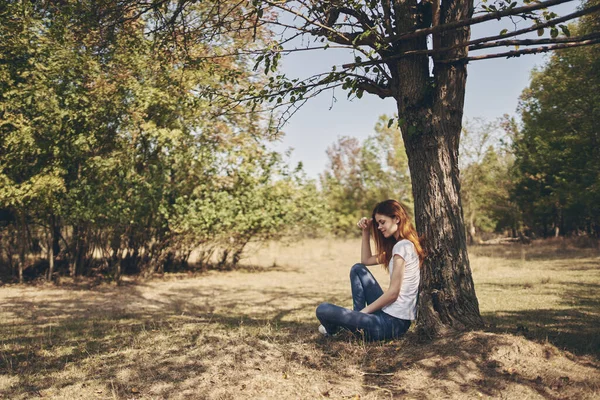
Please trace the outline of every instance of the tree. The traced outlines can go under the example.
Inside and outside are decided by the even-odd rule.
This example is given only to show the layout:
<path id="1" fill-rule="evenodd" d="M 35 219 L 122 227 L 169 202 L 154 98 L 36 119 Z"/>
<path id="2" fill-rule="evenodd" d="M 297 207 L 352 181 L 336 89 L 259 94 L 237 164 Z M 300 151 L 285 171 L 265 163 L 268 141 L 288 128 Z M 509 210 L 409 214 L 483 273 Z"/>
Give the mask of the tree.
<path id="1" fill-rule="evenodd" d="M 336 223 L 331 232 L 336 235 L 348 235 L 355 232 L 355 224 L 358 218 L 368 212 L 364 202 L 366 195 L 366 190 L 362 176 L 361 166 L 362 162 L 362 148 L 359 140 L 351 137 L 341 137 L 326 150 L 329 161 L 327 168 L 320 177 L 321 187 L 330 209 L 336 216 Z"/>
<path id="2" fill-rule="evenodd" d="M 597 46 L 590 49 L 569 49 L 553 54 L 546 65 L 533 73 L 529 87 L 523 92 L 520 105 L 523 126 L 514 144 L 516 159 L 517 181 L 514 194 L 522 208 L 527 229 L 543 236 L 584 233 L 600 236 L 600 169 L 597 161 L 600 157 L 598 132 L 600 127 L 597 116 L 600 111 L 600 50 Z M 584 36 L 598 30 L 600 19 L 597 14 L 583 17 L 572 31 Z"/>
<path id="3" fill-rule="evenodd" d="M 406 152 L 400 129 L 393 122 L 397 117 L 390 118 L 386 115 L 381 115 L 374 128 L 374 135 L 369 136 L 363 144 L 361 172 L 369 193 L 367 207 L 370 212 L 375 203 L 384 199 L 393 198 L 400 201 L 411 210 L 413 209 L 413 202 L 411 190 L 411 183 Z"/>
<path id="4" fill-rule="evenodd" d="M 511 173 L 514 162 L 514 156 L 512 152 L 512 142 L 505 139 L 512 136 L 507 130 L 511 125 L 511 121 L 506 115 L 501 121 L 488 122 L 480 119 L 468 120 L 464 125 L 461 139 L 459 163 L 461 172 L 461 194 L 467 228 L 467 236 L 470 244 L 480 240 L 480 233 L 487 232 L 501 232 L 507 229 L 516 237 L 519 219 L 519 210 L 511 199 L 511 193 L 514 186 Z"/>
<path id="5" fill-rule="evenodd" d="M 333 233 L 340 235 L 348 235 L 360 233 L 356 230 L 356 221 L 361 217 L 369 214 L 376 203 L 384 199 L 392 198 L 400 200 L 412 210 L 412 198 L 406 153 L 400 131 L 397 127 L 389 123 L 390 117 L 381 115 L 374 128 L 374 134 L 370 135 L 362 144 L 355 138 L 343 137 L 327 149 L 329 164 L 326 169 L 320 177 L 322 189 L 331 210 L 336 215 L 336 222 Z"/>

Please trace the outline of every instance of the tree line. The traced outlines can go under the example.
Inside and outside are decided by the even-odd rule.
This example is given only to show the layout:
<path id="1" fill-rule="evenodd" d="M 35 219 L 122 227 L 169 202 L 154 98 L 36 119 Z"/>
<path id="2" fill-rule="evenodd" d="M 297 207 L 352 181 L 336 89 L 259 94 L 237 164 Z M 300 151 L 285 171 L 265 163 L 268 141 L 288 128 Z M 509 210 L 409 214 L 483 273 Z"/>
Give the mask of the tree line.
<path id="1" fill-rule="evenodd" d="M 123 273 L 143 275 L 186 268 L 191 251 L 202 244 L 201 263 L 236 264 L 245 245 L 251 240 L 319 228 L 325 210 L 317 200 L 316 186 L 306 180 L 301 171 L 289 168 L 281 155 L 269 150 L 267 144 L 277 138 L 266 117 L 243 103 L 227 113 L 211 102 L 210 92 L 233 92 L 247 83 L 266 79 L 253 71 L 251 59 L 244 55 L 233 58 L 209 58 L 191 65 L 187 53 L 214 54 L 258 46 L 266 36 L 263 31 L 214 35 L 180 46 L 165 42 L 163 37 L 152 32 L 155 21 L 136 18 L 114 22 L 106 20 L 111 2 L 11 2 L 0 4 L 0 188 L 0 262 L 2 279 L 23 281 L 25 274 L 43 274 L 47 279 L 62 275 L 72 276 L 101 274 L 118 280 Z M 210 5 L 202 3 L 193 11 L 201 15 L 211 14 Z"/>

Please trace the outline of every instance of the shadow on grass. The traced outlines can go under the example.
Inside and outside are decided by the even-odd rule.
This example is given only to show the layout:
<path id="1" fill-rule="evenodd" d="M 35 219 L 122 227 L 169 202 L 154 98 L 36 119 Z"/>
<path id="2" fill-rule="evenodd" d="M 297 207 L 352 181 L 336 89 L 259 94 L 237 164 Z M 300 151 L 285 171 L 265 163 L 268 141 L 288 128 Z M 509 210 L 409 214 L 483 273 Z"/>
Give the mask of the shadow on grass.
<path id="1" fill-rule="evenodd" d="M 525 261 L 534 260 L 539 261 L 562 260 L 590 258 L 595 258 L 600 257 L 600 249 L 596 248 L 578 248 L 565 244 L 547 243 L 541 242 L 534 242 L 530 245 L 520 244 L 488 245 L 473 245 L 468 248 L 469 254 L 474 256 L 496 258 L 503 260 L 521 260 Z M 599 262 L 591 263 L 597 270 Z"/>
<path id="2" fill-rule="evenodd" d="M 210 271 L 215 271 L 226 272 L 231 271 L 251 273 L 283 272 L 298 273 L 302 272 L 300 268 L 287 265 L 283 265 L 275 263 L 269 266 L 263 266 L 242 262 L 235 265 L 229 264 L 225 264 L 221 266 L 217 265 L 206 266 L 206 265 L 195 263 L 190 263 L 189 268 L 193 273 L 200 274 Z M 181 274 L 186 274 L 186 272 L 182 272 Z M 167 272 L 165 276 L 170 275 Z"/>
<path id="3" fill-rule="evenodd" d="M 574 398 L 571 393 L 579 393 L 586 397 L 592 391 L 598 391 L 598 380 L 576 377 L 531 375 L 531 371 L 521 370 L 503 361 L 499 361 L 495 350 L 499 348 L 514 348 L 516 340 L 510 335 L 496 335 L 474 332 L 425 343 L 413 337 L 409 337 L 402 342 L 399 349 L 396 343 L 370 347 L 362 362 L 363 386 L 368 392 L 381 392 L 382 397 L 394 398 L 408 395 L 412 399 L 447 398 L 480 398 L 487 396 L 494 398 L 517 398 L 519 393 L 536 392 L 543 399 Z M 415 392 L 414 388 L 415 380 L 410 383 L 411 387 L 397 376 L 409 376 L 418 370 L 417 382 L 424 390 Z"/>
<path id="4" fill-rule="evenodd" d="M 557 347 L 579 355 L 590 355 L 600 360 L 600 284 L 586 283 L 579 282 L 576 287 L 565 290 L 561 294 L 563 309 L 542 309 L 518 311 L 507 311 L 499 313 L 488 313 L 483 316 L 493 332 L 505 332 L 524 335 L 526 338 L 542 342 L 548 341 Z"/>
<path id="5" fill-rule="evenodd" d="M 84 383 L 91 385 L 95 383 L 118 398 L 126 398 L 144 387 L 154 386 L 153 396 L 169 396 L 169 391 L 179 386 L 188 386 L 192 397 L 201 397 L 210 393 L 214 384 L 205 377 L 216 373 L 223 374 L 234 372 L 239 364 L 256 362 L 259 369 L 263 354 L 272 351 L 268 343 L 275 343 L 283 348 L 286 343 L 297 342 L 297 338 L 313 337 L 318 323 L 294 321 L 290 314 L 315 308 L 320 301 L 321 293 L 291 293 L 283 288 L 263 289 L 257 299 L 256 289 L 224 287 L 184 287 L 149 298 L 144 282 L 119 287 L 103 286 L 81 292 L 76 300 L 46 298 L 42 301 L 16 297 L 1 305 L 1 311 L 15 313 L 20 319 L 0 321 L 0 374 L 18 378 L 18 383 L 0 388 L 0 398 L 28 398 Z M 217 313 L 212 301 L 216 293 L 230 293 L 232 298 L 219 301 Z M 231 374 L 228 383 L 245 378 L 243 374 Z M 260 310 L 249 313 L 239 312 L 240 306 Z M 300 305 L 282 307 L 282 300 Z M 251 299 L 244 303 L 244 297 Z"/>
<path id="6" fill-rule="evenodd" d="M 463 336 L 422 344 L 412 333 L 402 340 L 386 343 L 366 343 L 347 334 L 333 339 L 320 337 L 316 332 L 317 320 L 294 319 L 295 312 L 311 313 L 322 300 L 344 305 L 350 299 L 341 294 L 324 298 L 321 292 L 292 292 L 286 287 L 250 288 L 241 283 L 237 288 L 228 285 L 206 287 L 184 286 L 156 293 L 144 287 L 151 284 L 138 283 L 120 287 L 102 286 L 82 293 L 76 300 L 47 297 L 42 301 L 13 296 L 1 309 L 21 316 L 21 321 L 2 321 L 0 328 L 0 372 L 18 378 L 18 384 L 0 388 L 0 396 L 13 399 L 34 397 L 47 392 L 85 384 L 97 387 L 117 398 L 126 398 L 140 392 L 147 397 L 171 397 L 175 391 L 188 398 L 208 398 L 225 383 L 234 388 L 266 369 L 265 363 L 280 363 L 284 369 L 305 368 L 326 375 L 330 384 L 357 377 L 348 364 L 359 369 L 364 390 L 378 397 L 403 396 L 410 390 L 396 376 L 418 367 L 425 379 L 443 380 L 447 384 L 439 389 L 439 396 L 457 396 L 451 387 L 458 387 L 468 398 L 480 393 L 493 397 L 499 396 L 508 384 L 515 383 L 533 390 L 550 399 L 549 390 L 559 384 L 553 380 L 542 380 L 504 369 L 490 354 L 495 347 L 512 345 L 510 337 L 480 333 L 469 341 Z M 588 285 L 564 297 L 576 309 L 562 315 L 537 311 L 496 317 L 497 330 L 509 331 L 517 325 L 530 326 L 524 333 L 537 333 L 530 325 L 537 320 L 558 341 L 573 336 L 564 347 L 578 353 L 597 354 L 598 318 L 592 319 L 586 313 L 598 310 L 597 285 Z M 430 392 L 410 392 L 411 398 L 430 398 Z M 586 340 L 595 340 L 595 348 L 579 347 Z M 304 345 L 313 346 L 317 351 L 303 352 Z M 585 340 L 576 340 L 575 333 L 584 334 Z"/>

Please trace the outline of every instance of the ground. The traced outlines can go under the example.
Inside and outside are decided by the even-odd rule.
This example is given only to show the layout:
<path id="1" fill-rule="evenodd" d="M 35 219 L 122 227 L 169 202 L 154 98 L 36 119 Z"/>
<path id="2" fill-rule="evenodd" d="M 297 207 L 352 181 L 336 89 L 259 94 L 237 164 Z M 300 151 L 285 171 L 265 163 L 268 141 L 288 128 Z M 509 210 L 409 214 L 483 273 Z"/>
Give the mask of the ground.
<path id="1" fill-rule="evenodd" d="M 348 271 L 359 255 L 358 240 L 306 240 L 290 246 L 275 242 L 261 248 L 250 247 L 243 262 L 247 266 L 237 270 L 168 275 L 147 281 L 125 280 L 122 285 L 63 280 L 59 286 L 44 284 L 33 286 L 12 285 L 0 287 L 0 396 L 5 398 L 94 399 L 224 399 L 252 398 L 267 399 L 380 399 L 391 398 L 424 399 L 506 398 L 511 399 L 591 399 L 600 397 L 600 252 L 596 249 L 581 249 L 560 241 L 519 245 L 478 246 L 470 249 L 475 285 L 487 329 L 450 336 L 430 342 L 419 340 L 411 330 L 403 340 L 370 344 L 346 334 L 327 339 L 318 333 L 314 310 L 322 300 L 350 306 Z M 381 268 L 372 268 L 384 288 L 388 280 Z"/>

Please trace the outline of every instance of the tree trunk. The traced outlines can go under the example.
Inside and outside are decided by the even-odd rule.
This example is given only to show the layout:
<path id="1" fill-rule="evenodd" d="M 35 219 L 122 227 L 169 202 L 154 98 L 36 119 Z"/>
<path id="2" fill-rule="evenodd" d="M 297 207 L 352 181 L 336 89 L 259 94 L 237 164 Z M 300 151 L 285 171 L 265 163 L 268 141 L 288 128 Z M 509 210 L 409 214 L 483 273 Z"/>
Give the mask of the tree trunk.
<path id="1" fill-rule="evenodd" d="M 456 139 L 460 130 L 451 133 L 443 125 L 432 122 L 429 132 L 409 139 L 407 148 L 421 150 L 409 152 L 409 165 L 411 172 L 415 205 L 415 214 L 417 229 L 424 239 L 424 248 L 428 255 L 422 267 L 418 324 L 420 332 L 430 336 L 443 333 L 449 329 L 463 330 L 480 327 L 483 323 L 480 315 L 469 263 L 460 194 L 457 157 L 458 146 L 451 144 L 459 140 L 448 140 L 448 136 L 454 135 Z"/>
<path id="2" fill-rule="evenodd" d="M 476 241 L 476 231 L 473 214 L 469 217 L 468 230 L 468 244 L 471 245 L 475 243 Z"/>
<path id="3" fill-rule="evenodd" d="M 57 243 L 56 232 L 56 220 L 53 214 L 50 218 L 49 236 L 50 235 L 48 242 L 48 258 L 49 266 L 47 276 L 47 281 L 51 281 L 53 276 L 54 268 L 55 255 L 56 255 L 55 251 Z"/>
<path id="4" fill-rule="evenodd" d="M 430 73 L 427 58 L 405 57 L 396 65 L 389 65 L 395 76 L 394 96 L 397 102 L 400 124 L 408 156 L 414 199 L 417 230 L 424 240 L 423 244 L 427 257 L 422 267 L 417 323 L 420 333 L 430 337 L 452 330 L 460 330 L 477 328 L 483 325 L 475 292 L 467 252 L 466 235 L 460 193 L 458 162 L 458 152 L 462 121 L 466 80 L 466 64 L 447 61 L 466 56 L 467 48 L 459 48 L 436 56 L 432 77 Z M 472 5 L 467 2 L 442 2 L 442 24 L 469 18 L 472 14 Z M 468 41 L 470 34 L 468 26 L 440 33 L 439 47 L 449 47 Z M 423 43 L 406 44 L 416 49 L 423 47 Z"/>
<path id="5" fill-rule="evenodd" d="M 76 273 L 77 259 L 77 253 L 79 234 L 79 227 L 75 223 L 72 227 L 72 235 L 70 247 L 69 274 L 71 277 L 75 277 Z"/>
<path id="6" fill-rule="evenodd" d="M 25 268 L 26 258 L 27 245 L 26 222 L 24 214 L 19 214 L 18 223 L 18 234 L 19 238 L 18 243 L 19 254 L 18 271 L 18 277 L 19 283 L 23 283 L 23 272 Z"/>
<path id="7" fill-rule="evenodd" d="M 78 275 L 85 275 L 87 271 L 85 267 L 87 251 L 88 250 L 87 243 L 87 227 L 82 224 L 75 224 L 73 227 L 73 234 L 71 248 L 70 276 L 74 277 Z"/>
<path id="8" fill-rule="evenodd" d="M 61 252 L 60 240 L 61 236 L 61 228 L 60 221 L 54 214 L 52 217 L 52 227 L 51 227 L 53 231 L 52 233 L 53 243 L 52 241 L 53 251 L 55 257 L 59 255 Z"/>
<path id="9" fill-rule="evenodd" d="M 48 247 L 48 258 L 49 266 L 47 276 L 47 281 L 51 281 L 54 270 L 54 246 L 52 245 L 53 241 L 53 231 L 54 230 L 50 229 L 50 236 L 51 236 L 49 241 L 50 243 Z"/>

